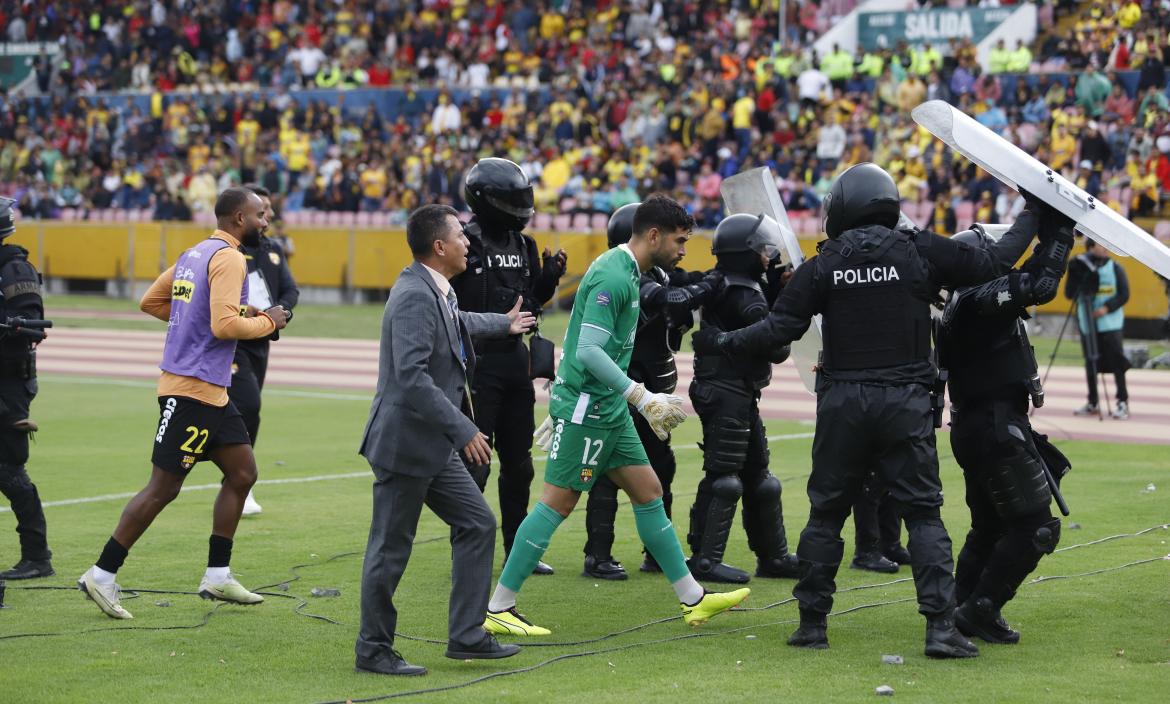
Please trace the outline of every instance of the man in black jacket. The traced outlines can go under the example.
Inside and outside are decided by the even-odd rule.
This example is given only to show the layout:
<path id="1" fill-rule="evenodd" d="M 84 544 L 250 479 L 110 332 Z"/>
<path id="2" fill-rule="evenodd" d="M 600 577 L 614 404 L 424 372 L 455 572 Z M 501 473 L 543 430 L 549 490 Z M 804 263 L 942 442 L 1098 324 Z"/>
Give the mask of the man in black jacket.
<path id="1" fill-rule="evenodd" d="M 259 244 L 254 247 L 243 246 L 248 269 L 250 295 L 248 305 L 259 310 L 265 310 L 274 305 L 280 305 L 291 312 L 299 300 L 299 291 L 291 273 L 283 250 L 276 242 L 262 233 Z M 260 424 L 261 394 L 266 377 L 270 341 L 279 339 L 278 331 L 269 338 L 241 341 L 237 344 L 233 367 L 232 383 L 229 387 L 229 397 L 243 417 L 252 446 L 256 441 Z M 258 195 L 264 205 L 267 219 L 270 223 L 274 217 L 270 192 L 257 183 L 244 186 Z M 263 510 L 250 491 L 247 497 L 243 511 L 244 516 L 258 515 Z"/>

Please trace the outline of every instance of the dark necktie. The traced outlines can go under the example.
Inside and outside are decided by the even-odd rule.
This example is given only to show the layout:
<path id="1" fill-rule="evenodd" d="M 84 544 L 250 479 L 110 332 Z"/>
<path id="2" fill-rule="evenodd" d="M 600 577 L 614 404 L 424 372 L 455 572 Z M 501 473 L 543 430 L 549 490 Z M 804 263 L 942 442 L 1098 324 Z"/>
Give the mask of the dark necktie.
<path id="1" fill-rule="evenodd" d="M 459 310 L 456 295 L 452 287 L 447 294 L 447 303 L 453 319 L 459 342 L 461 360 L 466 367 L 467 359 L 459 317 Z"/>

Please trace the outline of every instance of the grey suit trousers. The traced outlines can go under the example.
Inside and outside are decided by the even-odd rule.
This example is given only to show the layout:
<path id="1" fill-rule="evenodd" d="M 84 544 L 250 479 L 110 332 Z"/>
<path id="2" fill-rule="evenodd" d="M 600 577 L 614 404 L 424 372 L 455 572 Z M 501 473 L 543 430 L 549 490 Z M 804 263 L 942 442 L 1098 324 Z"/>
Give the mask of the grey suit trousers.
<path id="1" fill-rule="evenodd" d="M 373 659 L 393 648 L 397 617 L 393 596 L 409 560 L 423 504 L 427 506 L 450 527 L 452 585 L 449 602 L 448 636 L 452 643 L 470 645 L 479 643 L 486 634 L 482 627 L 489 599 L 494 553 L 496 521 L 488 505 L 457 454 L 452 452 L 445 467 L 433 477 L 406 476 L 374 466 L 373 512 L 362 577 L 360 630 L 355 649 L 357 657 Z"/>

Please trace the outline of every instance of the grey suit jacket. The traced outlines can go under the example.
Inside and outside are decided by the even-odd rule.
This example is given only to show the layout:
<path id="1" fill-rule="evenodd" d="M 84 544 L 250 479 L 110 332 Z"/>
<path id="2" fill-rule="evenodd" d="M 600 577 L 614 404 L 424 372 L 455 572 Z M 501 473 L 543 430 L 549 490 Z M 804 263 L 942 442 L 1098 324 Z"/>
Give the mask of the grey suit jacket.
<path id="1" fill-rule="evenodd" d="M 429 272 L 417 261 L 404 270 L 390 292 L 382 321 L 378 386 L 359 452 L 373 465 L 389 472 L 415 476 L 433 476 L 447 464 L 452 451 L 461 450 L 474 436 L 478 427 L 461 410 L 475 361 L 471 337 L 506 337 L 511 322 L 505 314 L 459 312 L 462 331 L 455 326 L 446 303 Z M 460 352 L 460 335 L 468 359 L 465 371 Z"/>

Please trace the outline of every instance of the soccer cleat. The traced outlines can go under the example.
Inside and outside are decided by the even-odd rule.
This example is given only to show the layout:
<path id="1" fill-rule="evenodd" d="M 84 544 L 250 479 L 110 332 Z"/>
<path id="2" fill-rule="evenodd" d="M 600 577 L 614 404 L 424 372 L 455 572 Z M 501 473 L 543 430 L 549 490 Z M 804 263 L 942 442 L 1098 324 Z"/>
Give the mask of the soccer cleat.
<path id="1" fill-rule="evenodd" d="M 1088 403 L 1072 412 L 1077 416 L 1093 416 L 1099 414 L 1099 408 L 1097 404 Z"/>
<path id="2" fill-rule="evenodd" d="M 241 516 L 252 516 L 262 514 L 262 507 L 255 499 L 252 492 L 250 490 L 244 502 Z"/>
<path id="3" fill-rule="evenodd" d="M 246 589 L 233 577 L 229 575 L 225 582 L 211 584 L 205 574 L 199 586 L 199 596 L 205 599 L 225 601 L 245 605 L 254 605 L 264 602 L 263 596 L 251 592 Z"/>
<path id="4" fill-rule="evenodd" d="M 93 576 L 93 568 L 89 568 L 78 580 L 78 589 L 97 605 L 107 616 L 117 619 L 132 619 L 133 615 L 120 605 L 120 587 L 115 583 L 104 585 L 97 583 Z"/>
<path id="5" fill-rule="evenodd" d="M 499 635 L 532 636 L 539 636 L 552 635 L 550 630 L 534 624 L 525 617 L 514 607 L 498 612 L 488 611 L 483 627 L 489 633 Z"/>
<path id="6" fill-rule="evenodd" d="M 1115 409 L 1110 414 L 1113 419 L 1120 420 L 1128 420 L 1129 416 L 1128 403 L 1125 401 L 1118 401 Z"/>
<path id="7" fill-rule="evenodd" d="M 680 603 L 684 620 L 690 627 L 697 627 L 706 623 L 710 618 L 739 605 L 750 595 L 752 589 L 744 587 L 730 592 L 717 593 L 713 592 L 706 592 L 698 603 L 691 605 Z"/>

